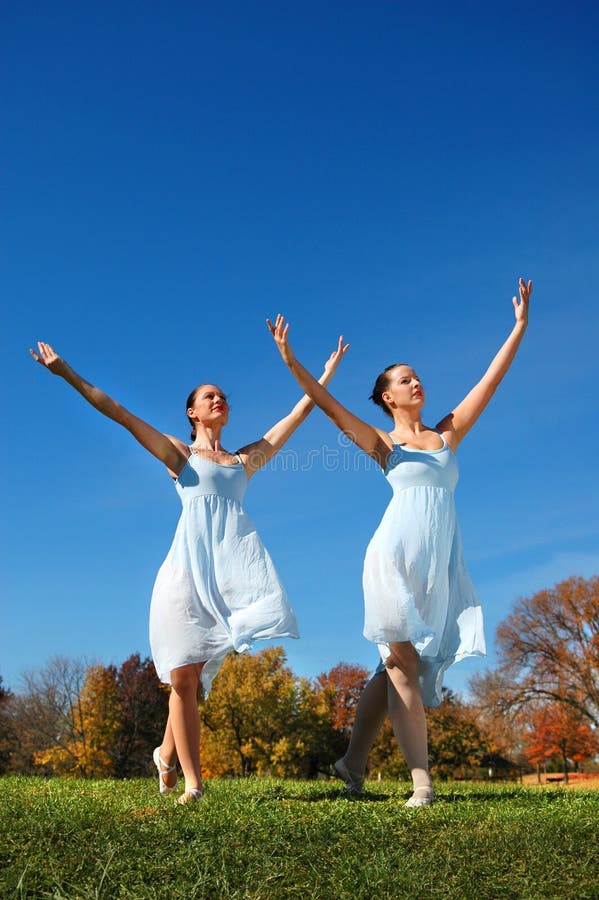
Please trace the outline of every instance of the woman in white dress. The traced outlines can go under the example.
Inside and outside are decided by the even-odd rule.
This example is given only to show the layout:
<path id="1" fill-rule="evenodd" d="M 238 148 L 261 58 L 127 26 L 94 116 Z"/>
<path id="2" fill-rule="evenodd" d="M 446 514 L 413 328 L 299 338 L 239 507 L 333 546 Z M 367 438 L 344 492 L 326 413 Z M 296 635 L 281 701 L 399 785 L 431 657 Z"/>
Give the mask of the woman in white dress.
<path id="1" fill-rule="evenodd" d="M 185 407 L 192 430 L 191 446 L 175 437 L 161 433 L 78 375 L 47 343 L 38 342 L 38 351 L 30 351 L 34 359 L 55 375 L 59 375 L 99 411 L 127 429 L 140 444 L 166 466 L 184 505 L 172 545 L 155 581 L 150 613 L 150 640 L 156 669 L 161 680 L 171 684 L 169 715 L 162 744 L 154 752 L 161 794 L 169 794 L 177 788 L 177 759 L 185 777 L 185 791 L 178 799 L 179 804 L 202 798 L 203 790 L 200 763 L 200 723 L 196 696 L 201 683 L 205 696 L 215 675 L 229 650 L 248 651 L 254 640 L 298 636 L 296 619 L 269 555 L 242 506 L 248 479 L 277 453 L 315 406 L 306 395 L 261 438 L 232 454 L 223 448 L 220 437 L 229 417 L 229 405 L 223 392 L 214 384 L 200 384 L 189 396 Z M 346 350 L 341 341 L 325 365 L 320 384 L 328 384 Z"/>
<path id="2" fill-rule="evenodd" d="M 334 766 L 352 794 L 361 793 L 368 753 L 388 707 L 395 735 L 409 767 L 414 789 L 408 807 L 428 806 L 434 799 L 429 771 L 425 705 L 436 706 L 440 702 L 443 674 L 448 666 L 464 657 L 484 655 L 485 649 L 481 608 L 464 564 L 461 538 L 454 507 L 454 493 L 458 478 L 456 449 L 484 410 L 512 362 L 527 327 L 529 299 L 533 283 L 519 280 L 519 299 L 513 298 L 516 324 L 480 381 L 434 429 L 423 424 L 421 414 L 426 397 L 419 377 L 409 365 L 400 363 L 387 367 L 377 379 L 371 398 L 394 420 L 391 433 L 369 425 L 349 412 L 298 362 L 287 340 L 289 325 L 278 315 L 275 325 L 267 321 L 283 359 L 303 389 L 346 435 L 379 463 L 394 495 L 367 549 L 364 566 L 365 636 L 378 646 L 382 662 L 360 701 L 349 748 Z"/>

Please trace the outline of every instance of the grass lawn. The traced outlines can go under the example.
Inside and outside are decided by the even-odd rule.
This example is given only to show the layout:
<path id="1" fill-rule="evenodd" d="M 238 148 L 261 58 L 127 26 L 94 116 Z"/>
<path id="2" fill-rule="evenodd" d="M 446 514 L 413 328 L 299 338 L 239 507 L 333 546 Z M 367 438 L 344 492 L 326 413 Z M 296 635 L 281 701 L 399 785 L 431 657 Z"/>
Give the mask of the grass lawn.
<path id="1" fill-rule="evenodd" d="M 172 797 L 160 798 L 155 780 L 93 782 L 8 777 L 0 778 L 0 892 L 2 897 L 55 898 L 347 898 L 536 898 L 599 898 L 599 791 L 458 783 L 438 784 L 439 801 L 432 807 L 408 811 L 403 804 L 409 793 L 407 785 L 394 782 L 373 784 L 364 800 L 347 800 L 339 782 L 300 782 L 265 779 L 209 782 L 204 802 L 177 808 Z"/>

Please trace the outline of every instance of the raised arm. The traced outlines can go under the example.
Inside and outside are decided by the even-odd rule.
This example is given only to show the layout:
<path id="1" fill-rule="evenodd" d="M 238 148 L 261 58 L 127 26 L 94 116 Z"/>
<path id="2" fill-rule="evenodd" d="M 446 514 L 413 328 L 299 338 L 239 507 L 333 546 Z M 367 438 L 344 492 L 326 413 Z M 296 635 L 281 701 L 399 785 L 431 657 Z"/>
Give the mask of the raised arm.
<path id="1" fill-rule="evenodd" d="M 128 430 L 141 445 L 167 466 L 171 473 L 178 475 L 184 467 L 187 457 L 180 446 L 176 445 L 172 440 L 133 414 L 98 388 L 88 382 L 75 372 L 67 362 L 58 355 L 48 343 L 38 342 L 38 352 L 29 349 L 33 358 L 52 373 L 61 377 L 84 397 L 97 410 Z"/>
<path id="2" fill-rule="evenodd" d="M 314 402 L 305 394 L 294 407 L 289 414 L 279 421 L 260 439 L 240 449 L 239 453 L 243 461 L 249 477 L 268 462 L 282 447 L 299 426 L 307 417 L 314 407 Z M 332 378 L 339 364 L 350 346 L 342 344 L 344 339 L 340 338 L 337 349 L 333 352 L 325 364 L 323 373 L 318 383 L 322 385 L 328 384 Z"/>
<path id="3" fill-rule="evenodd" d="M 532 281 L 525 282 L 521 277 L 519 283 L 519 298 L 512 297 L 516 321 L 511 333 L 494 358 L 482 378 L 454 410 L 438 423 L 437 427 L 443 434 L 448 443 L 455 449 L 475 423 L 488 404 L 512 363 L 526 330 L 528 322 L 529 299 L 532 292 Z"/>
<path id="4" fill-rule="evenodd" d="M 288 341 L 289 323 L 285 324 L 283 316 L 278 315 L 274 325 L 267 319 L 268 326 L 284 361 L 304 391 L 346 435 L 363 450 L 374 458 L 381 466 L 385 465 L 392 442 L 385 432 L 370 425 L 357 417 L 348 410 L 327 391 L 323 383 L 316 380 L 297 359 Z"/>

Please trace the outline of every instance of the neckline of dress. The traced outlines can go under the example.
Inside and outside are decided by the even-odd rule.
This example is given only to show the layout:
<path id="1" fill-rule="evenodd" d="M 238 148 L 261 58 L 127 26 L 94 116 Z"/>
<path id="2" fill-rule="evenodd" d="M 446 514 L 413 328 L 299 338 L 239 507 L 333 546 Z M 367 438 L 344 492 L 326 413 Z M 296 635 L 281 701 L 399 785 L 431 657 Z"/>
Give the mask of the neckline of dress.
<path id="1" fill-rule="evenodd" d="M 393 447 L 398 447 L 401 449 L 406 450 L 411 452 L 434 453 L 439 453 L 448 448 L 448 444 L 443 435 L 439 432 L 437 432 L 441 438 L 443 442 L 442 448 L 432 449 L 426 449 L 413 447 L 393 441 Z M 390 438 L 392 436 L 389 434 Z"/>
<path id="2" fill-rule="evenodd" d="M 218 466 L 225 468 L 233 468 L 244 465 L 242 461 L 238 458 L 236 462 L 232 464 L 228 464 L 220 463 L 191 449 L 189 446 L 190 452 L 190 457 L 188 458 L 188 462 L 192 455 Z"/>

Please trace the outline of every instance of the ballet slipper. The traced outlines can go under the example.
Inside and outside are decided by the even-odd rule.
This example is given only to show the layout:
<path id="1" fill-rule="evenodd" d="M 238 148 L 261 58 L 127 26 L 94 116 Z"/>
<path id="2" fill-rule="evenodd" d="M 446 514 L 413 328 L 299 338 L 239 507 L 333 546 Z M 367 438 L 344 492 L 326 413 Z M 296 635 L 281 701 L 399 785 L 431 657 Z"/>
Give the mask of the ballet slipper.
<path id="1" fill-rule="evenodd" d="M 363 791 L 364 777 L 359 776 L 354 773 L 350 772 L 346 766 L 343 757 L 334 763 L 334 768 L 339 777 L 345 782 L 347 794 L 354 797 L 358 797 L 362 795 Z"/>
<path id="2" fill-rule="evenodd" d="M 175 784 L 171 786 L 168 785 L 165 780 L 165 776 L 176 770 L 176 766 L 168 766 L 160 756 L 160 747 L 156 747 L 153 752 L 153 761 L 159 773 L 159 790 L 162 795 L 167 795 L 176 790 L 178 779 L 175 779 Z"/>
<path id="3" fill-rule="evenodd" d="M 184 804 L 200 801 L 202 800 L 204 795 L 202 789 L 189 789 L 184 792 L 176 801 L 177 805 L 186 805 Z"/>
<path id="4" fill-rule="evenodd" d="M 430 805 L 434 802 L 434 796 L 433 785 L 428 786 L 424 786 L 416 788 L 411 796 L 406 803 L 405 806 L 409 808 L 417 808 Z"/>

